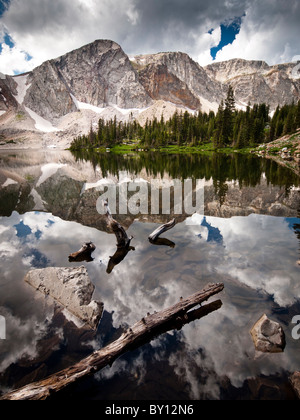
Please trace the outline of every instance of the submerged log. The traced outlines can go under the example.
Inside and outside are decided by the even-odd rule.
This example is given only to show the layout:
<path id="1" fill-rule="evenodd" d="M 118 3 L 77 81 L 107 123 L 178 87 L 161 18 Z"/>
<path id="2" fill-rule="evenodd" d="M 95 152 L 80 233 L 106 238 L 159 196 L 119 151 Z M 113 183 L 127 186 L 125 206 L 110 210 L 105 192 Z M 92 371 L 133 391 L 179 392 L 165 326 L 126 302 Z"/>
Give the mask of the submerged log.
<path id="1" fill-rule="evenodd" d="M 130 251 L 135 251 L 135 248 L 131 246 L 131 242 L 133 238 L 132 236 L 128 237 L 127 233 L 121 224 L 114 219 L 112 215 L 107 200 L 103 204 L 105 208 L 108 221 L 108 226 L 114 233 L 116 237 L 117 241 L 117 249 L 114 255 L 110 257 L 106 272 L 109 274 L 113 271 L 114 267 L 122 262 Z"/>
<path id="2" fill-rule="evenodd" d="M 94 260 L 91 255 L 94 251 L 95 251 L 96 247 L 92 242 L 88 242 L 83 244 L 81 249 L 78 251 L 69 255 L 69 262 L 84 262 L 82 261 L 90 262 Z"/>
<path id="3" fill-rule="evenodd" d="M 135 251 L 135 247 L 131 246 L 130 245 L 130 240 L 126 246 L 117 246 L 117 249 L 114 255 L 110 257 L 107 268 L 106 272 L 109 274 L 113 271 L 114 267 L 122 262 L 130 251 Z"/>
<path id="4" fill-rule="evenodd" d="M 153 232 L 149 235 L 149 238 L 148 238 L 150 242 L 155 242 L 159 238 L 161 234 L 173 228 L 176 224 L 176 219 L 172 219 L 171 221 L 159 227 Z"/>
<path id="5" fill-rule="evenodd" d="M 221 305 L 220 301 L 199 308 L 190 312 L 189 311 L 196 306 L 201 304 L 206 301 L 212 296 L 221 292 L 225 288 L 221 282 L 217 284 L 210 285 L 205 289 L 185 299 L 181 298 L 179 302 L 172 306 L 158 313 L 149 314 L 122 334 L 120 338 L 72 366 L 57 373 L 43 380 L 27 385 L 20 389 L 11 392 L 3 396 L 0 400 L 46 400 L 80 380 L 95 373 L 108 365 L 112 365 L 115 360 L 125 353 L 137 348 L 161 334 L 171 329 L 180 329 L 185 324 L 206 315 L 212 311 L 217 310 Z"/>
<path id="6" fill-rule="evenodd" d="M 154 240 L 149 239 L 149 242 L 154 245 L 161 246 L 167 246 L 171 248 L 175 248 L 176 244 L 168 239 L 166 238 L 158 238 Z"/>
<path id="7" fill-rule="evenodd" d="M 114 219 L 112 215 L 107 201 L 106 200 L 103 204 L 105 208 L 108 221 L 108 226 L 111 228 L 115 235 L 117 240 L 117 246 L 120 247 L 124 247 L 129 246 L 131 241 L 134 237 L 128 237 L 128 236 L 125 230 L 121 224 Z"/>

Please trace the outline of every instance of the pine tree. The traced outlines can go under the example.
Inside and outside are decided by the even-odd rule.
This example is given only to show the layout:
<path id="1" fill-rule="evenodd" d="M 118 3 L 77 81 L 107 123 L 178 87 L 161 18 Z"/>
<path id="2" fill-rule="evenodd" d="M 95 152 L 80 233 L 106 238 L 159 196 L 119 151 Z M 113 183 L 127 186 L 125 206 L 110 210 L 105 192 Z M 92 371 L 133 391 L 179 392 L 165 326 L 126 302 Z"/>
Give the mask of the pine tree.
<path id="1" fill-rule="evenodd" d="M 293 132 L 294 126 L 295 115 L 294 110 L 294 106 L 290 106 L 288 112 L 287 116 L 286 116 L 284 124 L 283 133 L 284 135 L 289 134 L 290 134 Z"/>
<path id="2" fill-rule="evenodd" d="M 220 148 L 223 144 L 223 135 L 224 115 L 224 104 L 223 100 L 222 100 L 219 106 L 218 111 L 216 117 L 216 128 L 214 132 L 213 139 L 213 144 L 215 148 Z"/>
<path id="3" fill-rule="evenodd" d="M 295 129 L 298 130 L 296 129 L 300 128 L 300 100 L 299 100 L 297 105 L 295 119 Z"/>
<path id="4" fill-rule="evenodd" d="M 225 106 L 223 119 L 222 142 L 224 145 L 228 145 L 232 142 L 233 138 L 233 126 L 234 122 L 233 119 L 235 108 L 235 102 L 233 89 L 231 85 L 229 85 L 227 96 L 225 102 Z"/>

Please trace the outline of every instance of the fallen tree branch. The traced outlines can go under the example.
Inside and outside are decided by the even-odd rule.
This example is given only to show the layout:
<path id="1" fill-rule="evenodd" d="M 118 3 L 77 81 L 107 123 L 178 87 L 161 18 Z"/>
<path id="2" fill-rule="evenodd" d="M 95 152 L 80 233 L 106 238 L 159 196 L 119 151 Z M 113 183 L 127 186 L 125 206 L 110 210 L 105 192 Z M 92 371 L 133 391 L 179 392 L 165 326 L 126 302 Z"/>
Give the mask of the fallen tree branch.
<path id="1" fill-rule="evenodd" d="M 13 391 L 3 396 L 0 400 L 46 400 L 78 381 L 88 376 L 93 374 L 108 365 L 112 365 L 115 360 L 128 351 L 138 348 L 143 344 L 150 341 L 155 337 L 171 329 L 180 329 L 185 324 L 203 316 L 210 312 L 219 308 L 222 303 L 219 301 L 214 303 L 189 312 L 194 307 L 206 301 L 212 296 L 221 292 L 225 288 L 221 282 L 217 284 L 210 285 L 205 289 L 185 299 L 181 298 L 179 302 L 172 306 L 158 313 L 149 314 L 122 334 L 120 338 L 72 366 L 61 371 L 43 380 L 28 385 L 18 390 Z"/>
<path id="2" fill-rule="evenodd" d="M 92 242 L 88 242 L 83 244 L 81 249 L 78 251 L 69 255 L 69 262 L 84 262 L 82 261 L 90 262 L 94 260 L 91 255 L 94 251 L 95 251 L 96 247 Z"/>
<path id="3" fill-rule="evenodd" d="M 149 238 L 148 238 L 150 242 L 154 242 L 158 239 L 161 234 L 171 229 L 175 226 L 177 220 L 173 219 L 171 221 L 159 227 L 153 232 L 149 235 Z"/>
<path id="4" fill-rule="evenodd" d="M 115 235 L 117 240 L 117 246 L 120 247 L 129 247 L 130 243 L 133 238 L 134 237 L 128 237 L 128 236 L 125 230 L 122 225 L 115 220 L 112 215 L 107 201 L 106 200 L 103 204 L 106 210 L 106 214 L 108 221 L 108 226 L 111 228 Z"/>
<path id="5" fill-rule="evenodd" d="M 127 255 L 130 251 L 135 251 L 135 248 L 130 245 L 133 238 L 131 235 L 129 238 L 126 232 L 122 225 L 115 220 L 112 215 L 107 201 L 104 201 L 103 204 L 106 211 L 106 216 L 108 220 L 108 226 L 114 233 L 116 237 L 117 241 L 117 249 L 114 255 L 110 257 L 106 272 L 109 274 L 113 271 L 114 267 L 124 260 Z"/>

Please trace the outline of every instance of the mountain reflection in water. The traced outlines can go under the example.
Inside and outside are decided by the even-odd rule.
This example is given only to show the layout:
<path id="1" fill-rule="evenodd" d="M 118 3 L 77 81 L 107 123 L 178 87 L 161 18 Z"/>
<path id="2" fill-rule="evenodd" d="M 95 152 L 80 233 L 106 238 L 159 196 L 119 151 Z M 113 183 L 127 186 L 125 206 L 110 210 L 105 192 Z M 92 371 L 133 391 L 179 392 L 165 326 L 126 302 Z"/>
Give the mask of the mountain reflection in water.
<path id="1" fill-rule="evenodd" d="M 223 282 L 226 288 L 220 297 L 223 306 L 203 319 L 187 324 L 181 331 L 170 332 L 117 360 L 111 368 L 106 368 L 89 381 L 76 397 L 100 399 L 217 399 L 256 398 L 293 399 L 294 395 L 287 381 L 288 373 L 300 369 L 299 342 L 291 338 L 292 316 L 300 314 L 299 255 L 299 180 L 294 174 L 270 161 L 237 155 L 231 156 L 168 156 L 143 153 L 131 156 L 93 155 L 91 161 L 75 158 L 68 152 L 17 152 L 1 154 L 0 185 L 0 258 L 2 275 L 0 281 L 0 314 L 6 318 L 7 338 L 0 342 L 0 384 L 3 392 L 44 377 L 71 364 L 118 337 L 124 328 L 133 324 L 149 312 L 159 311 L 205 287 L 208 283 Z M 148 240 L 149 233 L 172 216 L 162 215 L 120 216 L 120 221 L 133 237 L 132 244 L 135 248 L 107 274 L 109 259 L 116 252 L 116 237 L 107 230 L 105 219 L 96 212 L 95 201 L 99 193 L 94 186 L 104 177 L 117 178 L 123 170 L 129 177 L 181 179 L 189 177 L 206 180 L 205 199 L 205 214 L 177 217 L 177 225 L 164 235 L 174 246 L 153 246 Z M 93 332 L 80 325 L 65 312 L 60 312 L 50 299 L 38 294 L 22 280 L 29 269 L 50 266 L 75 266 L 83 263 L 96 287 L 93 299 L 104 301 L 105 313 L 97 331 Z M 285 331 L 287 343 L 284 354 L 256 355 L 249 331 L 263 312 L 280 323 Z M 67 257 L 88 240 L 96 246 L 92 262 L 70 263 Z"/>

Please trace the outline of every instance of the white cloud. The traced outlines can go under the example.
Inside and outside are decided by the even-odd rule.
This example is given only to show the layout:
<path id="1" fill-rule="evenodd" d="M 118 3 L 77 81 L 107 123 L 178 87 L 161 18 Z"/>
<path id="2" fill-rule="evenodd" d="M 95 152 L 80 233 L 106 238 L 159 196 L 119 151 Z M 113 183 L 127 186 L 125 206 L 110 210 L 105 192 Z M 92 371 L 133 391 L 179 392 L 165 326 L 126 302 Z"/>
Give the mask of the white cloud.
<path id="1" fill-rule="evenodd" d="M 248 59 L 263 59 L 271 64 L 289 61 L 295 56 L 299 55 L 299 34 L 300 4 L 298 0 L 290 0 L 288 5 L 281 0 L 267 0 L 263 2 L 256 0 L 227 1 L 215 0 L 208 2 L 201 0 L 166 0 L 159 2 L 152 0 L 75 0 L 71 2 L 67 0 L 11 0 L 10 7 L 0 19 L 0 41 L 7 32 L 16 44 L 13 49 L 5 47 L 0 56 L 0 72 L 11 74 L 15 71 L 22 72 L 27 71 L 48 59 L 55 58 L 72 50 L 98 39 L 110 39 L 119 43 L 127 54 L 152 53 L 162 51 L 184 51 L 203 65 L 211 62 L 210 49 L 218 44 L 220 39 L 220 24 L 245 14 L 240 31 L 232 45 L 225 46 L 217 56 L 217 60 L 224 60 L 236 57 Z M 33 59 L 28 61 L 27 52 Z"/>
<path id="2" fill-rule="evenodd" d="M 291 1 L 288 6 L 285 2 L 268 0 L 263 2 L 254 1 L 247 10 L 246 15 L 242 20 L 241 30 L 232 44 L 228 45 L 218 52 L 216 59 L 218 61 L 223 61 L 234 58 L 240 58 L 252 60 L 265 60 L 269 65 L 292 61 L 294 56 L 299 52 L 299 29 L 300 5 L 298 1 Z"/>
<path id="3" fill-rule="evenodd" d="M 120 41 L 125 38 L 130 27 L 136 23 L 138 15 L 131 0 L 114 1 L 110 0 L 105 0 L 100 3 L 93 0 L 86 1 L 76 0 L 70 2 L 66 0 L 58 0 L 54 2 L 46 0 L 12 0 L 10 8 L 4 15 L 2 19 L 2 39 L 4 31 L 9 33 L 16 46 L 11 50 L 5 47 L 5 51 L 1 54 L 0 71 L 11 74 L 16 70 L 21 71 L 27 71 L 49 59 L 57 57 L 88 43 L 92 42 L 96 39 L 110 39 Z M 26 61 L 26 55 L 24 51 L 34 58 L 30 61 Z"/>
<path id="4" fill-rule="evenodd" d="M 2 73 L 6 74 L 23 73 L 31 70 L 38 62 L 35 60 L 28 61 L 28 57 L 26 53 L 17 47 L 10 48 L 7 44 L 3 44 L 2 48 L 0 65 L 0 69 Z"/>
<path id="5" fill-rule="evenodd" d="M 212 62 L 211 51 L 210 53 L 211 48 L 215 47 L 220 43 L 221 39 L 221 27 L 218 27 L 210 33 L 207 33 L 200 37 L 198 37 L 196 33 L 194 36 L 198 38 L 197 39 L 196 46 L 197 44 L 197 51 L 193 57 L 191 57 L 201 65 L 204 66 L 211 63 Z"/>

